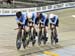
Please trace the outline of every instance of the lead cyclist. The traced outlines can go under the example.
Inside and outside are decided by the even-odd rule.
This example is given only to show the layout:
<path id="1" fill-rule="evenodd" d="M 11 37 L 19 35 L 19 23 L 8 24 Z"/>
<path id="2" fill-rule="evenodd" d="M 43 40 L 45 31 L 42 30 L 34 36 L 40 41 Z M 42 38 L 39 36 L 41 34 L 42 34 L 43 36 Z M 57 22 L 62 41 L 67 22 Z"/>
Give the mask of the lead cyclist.
<path id="1" fill-rule="evenodd" d="M 21 35 L 20 38 L 21 39 L 22 39 L 24 49 L 25 47 L 26 36 L 27 34 L 26 35 L 27 31 L 28 23 L 27 14 L 25 12 L 24 15 L 21 11 L 17 11 L 19 12 L 16 12 L 16 21 L 18 26 L 19 32 L 18 30 L 18 35 L 16 36 Z M 22 30 L 24 30 L 23 33 L 23 37 L 22 34 Z M 18 36 L 17 38 L 19 38 Z M 19 35 L 19 33 L 20 33 L 20 34 Z"/>

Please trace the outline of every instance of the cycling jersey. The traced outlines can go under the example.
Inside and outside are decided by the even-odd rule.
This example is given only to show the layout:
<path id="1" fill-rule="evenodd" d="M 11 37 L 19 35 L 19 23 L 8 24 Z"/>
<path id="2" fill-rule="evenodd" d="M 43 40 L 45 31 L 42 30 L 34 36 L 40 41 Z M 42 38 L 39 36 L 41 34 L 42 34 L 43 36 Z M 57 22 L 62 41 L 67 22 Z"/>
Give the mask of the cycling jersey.
<path id="1" fill-rule="evenodd" d="M 43 13 L 41 15 L 41 20 L 45 26 L 48 26 L 48 23 L 47 14 Z"/>
<path id="2" fill-rule="evenodd" d="M 16 22 L 22 22 L 22 25 L 26 26 L 27 24 L 27 20 L 26 15 L 28 14 L 25 13 L 23 14 L 22 14 L 21 18 L 16 18 Z"/>
<path id="3" fill-rule="evenodd" d="M 28 12 L 27 17 L 32 20 L 34 24 L 38 24 L 37 21 L 38 23 L 37 12 L 31 12 L 33 13 L 29 13 Z"/>
<path id="4" fill-rule="evenodd" d="M 35 13 L 32 13 L 32 21 L 35 23 L 33 24 L 37 24 L 37 12 L 33 12 Z"/>
<path id="5" fill-rule="evenodd" d="M 58 26 L 59 20 L 58 21 L 58 16 L 56 15 L 51 16 L 50 14 L 49 19 L 49 23 L 51 24 L 55 24 L 53 25 Z"/>

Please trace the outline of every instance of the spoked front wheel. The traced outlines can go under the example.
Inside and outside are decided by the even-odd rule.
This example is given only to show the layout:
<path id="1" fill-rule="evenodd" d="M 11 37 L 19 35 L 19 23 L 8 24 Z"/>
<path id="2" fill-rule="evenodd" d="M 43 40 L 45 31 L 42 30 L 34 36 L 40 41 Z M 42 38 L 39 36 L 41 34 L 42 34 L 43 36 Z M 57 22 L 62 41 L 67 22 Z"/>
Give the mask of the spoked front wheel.
<path id="1" fill-rule="evenodd" d="M 16 46 L 18 50 L 21 48 L 21 40 L 19 39 L 17 40 L 16 41 Z"/>
<path id="2" fill-rule="evenodd" d="M 17 49 L 19 50 L 21 47 L 21 41 L 22 31 L 20 29 L 17 35 L 16 44 Z"/>

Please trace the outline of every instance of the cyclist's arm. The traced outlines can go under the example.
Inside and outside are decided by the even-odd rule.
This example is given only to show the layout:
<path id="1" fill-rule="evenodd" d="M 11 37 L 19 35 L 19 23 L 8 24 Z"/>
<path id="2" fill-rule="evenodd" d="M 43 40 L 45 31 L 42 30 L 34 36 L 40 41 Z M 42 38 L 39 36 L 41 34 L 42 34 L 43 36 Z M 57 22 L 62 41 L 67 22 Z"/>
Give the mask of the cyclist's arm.
<path id="1" fill-rule="evenodd" d="M 16 19 L 17 25 L 18 23 L 22 24 L 22 21 L 21 23 L 17 17 Z"/>
<path id="2" fill-rule="evenodd" d="M 23 20 L 21 24 L 24 25 L 26 22 L 26 18 L 27 20 L 26 15 L 23 15 L 22 17 L 23 19 L 21 20 Z"/>
<path id="3" fill-rule="evenodd" d="M 50 20 L 52 19 L 49 19 L 49 23 L 52 24 L 54 23 Z"/>
<path id="4" fill-rule="evenodd" d="M 49 23 L 50 23 L 49 27 L 50 29 L 54 28 L 55 23 L 54 25 L 53 22 L 50 20 L 52 19 L 49 19 Z"/>
<path id="5" fill-rule="evenodd" d="M 45 24 L 47 19 L 45 16 L 44 21 L 45 22 L 43 22 L 45 26 Z"/>
<path id="6" fill-rule="evenodd" d="M 36 16 L 37 16 L 36 13 L 33 13 L 32 17 L 33 19 L 34 24 L 35 24 Z"/>
<path id="7" fill-rule="evenodd" d="M 26 19 L 27 18 L 23 18 L 22 26 L 23 24 L 24 26 Z"/>

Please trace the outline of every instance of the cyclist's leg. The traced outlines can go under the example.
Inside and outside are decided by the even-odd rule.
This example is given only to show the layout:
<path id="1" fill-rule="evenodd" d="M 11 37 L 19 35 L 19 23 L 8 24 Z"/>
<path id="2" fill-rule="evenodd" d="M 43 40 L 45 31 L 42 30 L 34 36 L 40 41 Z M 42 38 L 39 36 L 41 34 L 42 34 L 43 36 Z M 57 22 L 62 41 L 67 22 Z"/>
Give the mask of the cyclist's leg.
<path id="1" fill-rule="evenodd" d="M 38 30 L 39 28 L 38 33 L 38 45 L 42 44 L 41 43 L 42 37 L 42 30 L 40 26 L 37 27 L 39 27 Z"/>
<path id="2" fill-rule="evenodd" d="M 51 44 L 53 45 L 54 40 L 53 37 L 53 30 L 51 28 Z"/>
<path id="3" fill-rule="evenodd" d="M 21 39 L 22 35 L 22 30 L 23 29 L 19 28 L 17 36 L 17 40 Z"/>
<path id="4" fill-rule="evenodd" d="M 36 30 L 37 26 L 36 29 L 34 24 L 32 28 L 33 28 L 33 37 L 36 42 L 37 31 Z"/>
<path id="5" fill-rule="evenodd" d="M 38 43 L 40 46 L 42 39 L 42 33 L 41 35 L 42 31 L 40 29 L 39 31 L 38 35 L 39 33 L 38 38 Z"/>
<path id="6" fill-rule="evenodd" d="M 32 27 L 31 26 L 30 32 L 30 36 L 31 34 L 30 39 L 32 43 L 34 39 L 33 35 L 34 36 L 33 30 L 35 29 Z"/>
<path id="7" fill-rule="evenodd" d="M 46 25 L 45 27 L 45 29 L 44 33 L 45 37 L 45 41 L 49 40 L 48 39 L 47 32 L 48 34 L 47 29 L 48 29 Z"/>
<path id="8" fill-rule="evenodd" d="M 58 43 L 57 32 L 56 26 L 54 25 L 52 25 L 53 31 L 52 30 L 53 34 L 53 38 L 52 36 L 53 40 L 53 43 L 55 40 L 55 44 Z"/>
<path id="9" fill-rule="evenodd" d="M 50 24 L 51 36 L 51 45 L 53 45 L 54 41 L 53 29 L 52 24 Z"/>
<path id="10" fill-rule="evenodd" d="M 29 26 L 25 26 L 26 38 L 28 38 L 29 32 Z"/>
<path id="11" fill-rule="evenodd" d="M 22 26 L 19 22 L 18 24 L 18 28 L 19 28 L 18 34 L 21 38 L 22 34 L 22 32 L 23 24 Z"/>
<path id="12" fill-rule="evenodd" d="M 32 46 L 34 46 L 36 41 L 36 31 L 34 27 L 33 26 L 31 32 L 32 30 L 31 34 L 32 33 L 31 39 L 32 37 Z"/>
<path id="13" fill-rule="evenodd" d="M 26 31 L 26 41 L 28 47 L 30 41 L 29 32 L 29 26 L 27 26 L 25 27 Z"/>
<path id="14" fill-rule="evenodd" d="M 54 32 L 55 38 L 54 36 L 55 44 L 58 43 L 58 39 L 57 30 L 55 26 Z"/>
<path id="15" fill-rule="evenodd" d="M 22 25 L 20 24 L 18 24 L 19 31 L 18 32 L 16 42 L 17 49 L 20 49 L 21 45 L 21 41 L 22 37 L 21 39 L 22 35 Z"/>
<path id="16" fill-rule="evenodd" d="M 36 31 L 36 35 L 37 37 L 37 33 L 39 29 L 38 30 L 38 25 L 36 23 L 34 26 L 35 33 Z"/>
<path id="17" fill-rule="evenodd" d="M 47 41 L 46 36 L 46 28 L 44 28 L 46 27 L 42 28 L 42 36 L 43 44 L 46 44 L 46 39 Z"/>
<path id="18" fill-rule="evenodd" d="M 38 40 L 39 30 L 38 25 L 36 24 L 34 24 L 34 28 L 35 34 L 35 40 L 37 41 Z"/>
<path id="19" fill-rule="evenodd" d="M 25 48 L 27 44 L 26 41 L 27 33 L 24 25 L 23 30 L 23 38 L 22 36 L 23 47 Z"/>
<path id="20" fill-rule="evenodd" d="M 33 29 L 35 29 L 31 26 L 33 26 L 32 21 L 29 26 L 29 32 L 28 30 L 29 34 L 29 38 L 32 43 L 33 40 L 33 36 L 32 38 L 33 34 Z"/>
<path id="21" fill-rule="evenodd" d="M 48 34 L 49 30 L 47 25 L 46 28 L 46 36 L 48 40 L 49 35 Z"/>
<path id="22" fill-rule="evenodd" d="M 24 26 L 23 29 L 24 30 L 23 34 L 25 38 L 25 40 L 28 34 L 29 27 L 28 26 Z"/>
<path id="23" fill-rule="evenodd" d="M 25 41 L 26 39 L 26 29 L 24 25 L 23 28 L 23 36 L 22 41 Z"/>

